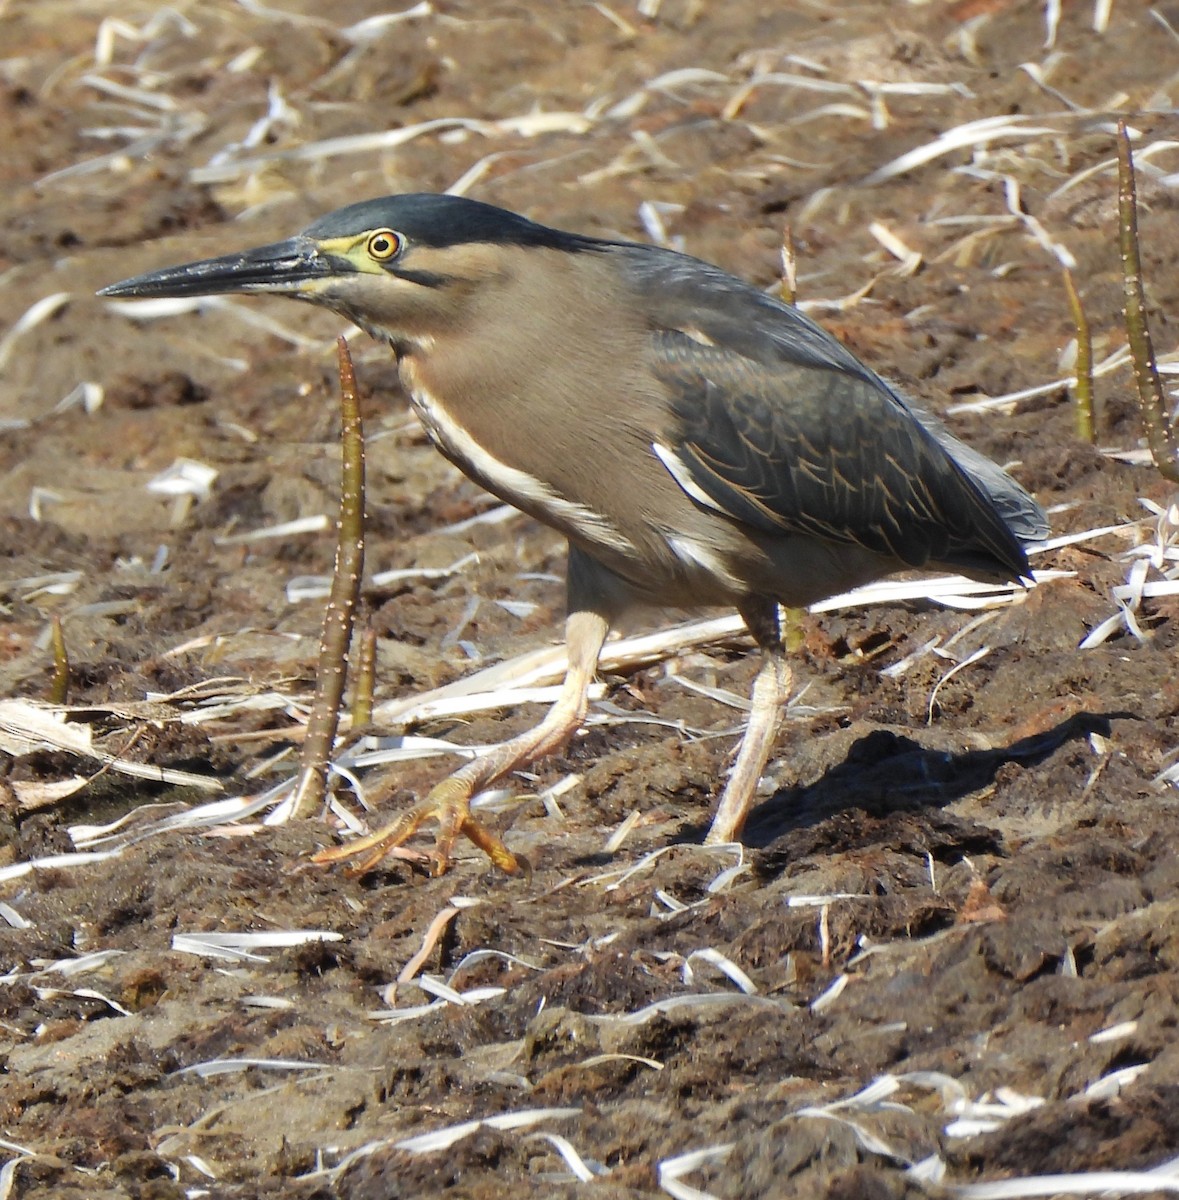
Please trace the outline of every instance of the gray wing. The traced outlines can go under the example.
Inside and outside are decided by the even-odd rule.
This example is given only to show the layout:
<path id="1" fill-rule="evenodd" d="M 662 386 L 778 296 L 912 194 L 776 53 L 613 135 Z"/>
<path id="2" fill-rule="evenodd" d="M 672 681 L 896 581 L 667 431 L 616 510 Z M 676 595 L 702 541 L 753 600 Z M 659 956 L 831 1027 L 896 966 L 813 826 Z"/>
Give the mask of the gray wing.
<path id="1" fill-rule="evenodd" d="M 854 543 L 913 566 L 941 563 L 977 572 L 1017 577 L 1029 571 L 1020 540 L 1044 537 L 1048 525 L 1037 503 L 996 465 L 962 444 L 906 402 L 847 349 L 802 314 L 717 269 L 679 254 L 631 255 L 627 268 L 651 318 L 652 368 L 673 399 L 673 419 L 665 462 L 694 498 L 767 535 L 799 532 L 837 542 Z"/>
<path id="2" fill-rule="evenodd" d="M 910 406 L 914 414 L 957 463 L 987 494 L 1010 529 L 1023 544 L 1046 540 L 1051 534 L 1051 528 L 1044 510 L 1026 490 L 1017 483 L 998 465 L 973 448 L 950 434 L 938 420 L 920 408 Z"/>

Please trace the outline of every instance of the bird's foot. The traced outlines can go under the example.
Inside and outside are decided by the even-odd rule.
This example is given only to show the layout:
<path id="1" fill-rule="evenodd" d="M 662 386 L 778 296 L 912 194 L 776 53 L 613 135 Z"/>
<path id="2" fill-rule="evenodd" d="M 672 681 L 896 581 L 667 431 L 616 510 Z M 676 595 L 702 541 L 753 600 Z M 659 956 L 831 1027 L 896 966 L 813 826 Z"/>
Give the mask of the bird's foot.
<path id="1" fill-rule="evenodd" d="M 373 833 L 340 846 L 322 850 L 311 857 L 316 864 L 331 864 L 348 861 L 348 874 L 360 875 L 372 870 L 385 858 L 393 854 L 429 820 L 436 820 L 439 828 L 433 852 L 425 856 L 431 875 L 440 876 L 449 869 L 453 847 L 459 836 L 465 837 L 490 858 L 492 863 L 507 874 L 517 874 L 527 870 L 527 863 L 511 852 L 503 842 L 472 815 L 470 805 L 472 790 L 468 782 L 457 774 L 437 783 L 424 801 Z"/>

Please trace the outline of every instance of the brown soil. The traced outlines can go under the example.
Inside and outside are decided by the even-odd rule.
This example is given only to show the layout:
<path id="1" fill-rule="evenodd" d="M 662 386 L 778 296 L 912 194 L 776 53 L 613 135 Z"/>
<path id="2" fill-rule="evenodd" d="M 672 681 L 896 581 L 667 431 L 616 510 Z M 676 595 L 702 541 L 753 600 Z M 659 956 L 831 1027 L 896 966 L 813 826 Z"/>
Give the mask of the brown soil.
<path id="1" fill-rule="evenodd" d="M 580 772 L 557 817 L 534 800 L 492 820 L 535 869 L 530 882 L 497 875 L 467 846 L 442 880 L 395 861 L 358 880 L 305 861 L 339 835 L 322 820 L 148 837 L 108 861 L 40 868 L 0 883 L 0 1144 L 16 1165 L 0 1193 L 31 1197 L 216 1197 L 645 1196 L 688 1185 L 718 1197 L 899 1197 L 1023 1175 L 1152 1168 L 1179 1152 L 1179 802 L 1159 777 L 1177 748 L 1176 601 L 1145 600 L 1138 625 L 1085 652 L 1077 643 L 1113 611 L 1131 539 L 1119 534 L 1036 559 L 1068 572 L 899 675 L 880 673 L 974 616 L 923 603 L 808 617 L 795 680 L 810 689 L 777 742 L 774 790 L 749 825 L 746 871 L 708 887 L 734 859 L 699 846 L 733 737 L 691 739 L 662 723 L 599 725 L 537 771 L 537 788 Z M 65 305 L 7 345 L 0 377 L 0 688 L 5 696 L 46 698 L 52 677 L 48 621 L 60 615 L 72 664 L 71 702 L 110 709 L 220 677 L 305 699 L 313 669 L 320 606 L 286 601 L 288 579 L 329 569 L 331 532 L 243 543 L 224 536 L 334 509 L 338 459 L 332 317 L 272 301 L 236 308 L 310 339 L 298 346 L 220 309 L 137 322 L 92 295 L 99 286 L 145 269 L 277 239 L 344 202 L 397 190 L 443 190 L 482 162 L 469 193 L 566 228 L 643 240 L 640 204 L 653 201 L 686 250 L 769 286 L 785 221 L 794 231 L 804 300 L 847 296 L 879 276 L 868 298 L 817 317 L 934 410 L 1059 379 L 1071 327 L 1056 260 L 1034 237 L 1037 227 L 1072 251 L 1100 361 L 1122 344 L 1110 113 L 1125 110 L 1145 145 L 1177 137 L 1169 108 L 1179 47 L 1144 5 L 1116 4 L 1106 33 L 1092 31 L 1092 4 L 1066 4 L 1052 52 L 1038 3 L 784 4 L 666 0 L 649 20 L 635 6 L 439 0 L 430 13 L 347 36 L 373 5 L 281 0 L 281 7 L 20 0 L 0 8 L 0 330 L 48 294 L 69 292 Z M 411 580 L 368 596 L 379 636 L 379 699 L 419 692 L 559 636 L 562 546 L 524 518 L 438 533 L 487 505 L 413 427 L 385 352 L 356 340 L 370 448 L 371 571 L 478 560 L 452 579 Z M 1064 389 L 949 424 L 1037 491 L 1060 533 L 1137 520 L 1171 495 L 1163 478 L 1080 445 Z M 289 776 L 300 714 L 288 707 L 198 725 L 81 714 L 110 753 L 218 778 L 237 796 Z M 97 762 L 41 751 L 10 759 L 2 821 L 8 864 L 71 852 L 70 827 L 205 797 L 107 771 L 63 803 L 28 811 L 29 785 L 99 771 Z M 1156 343 L 1171 349 L 1179 279 L 1174 149 L 1144 155 L 1142 237 Z M 608 680 L 613 707 L 706 731 L 731 729 L 733 712 L 681 687 L 661 665 Z M 280 153 L 322 139 L 455 117 L 504 122 L 536 112 L 590 115 L 535 134 L 507 125 L 427 132 L 397 147 L 306 161 Z M 391 1024 L 371 1013 L 431 1002 L 417 982 L 386 992 L 453 897 L 465 897 L 419 974 L 497 993 Z M 1002 114 L 1035 117 L 1024 131 L 865 186 L 868 173 L 957 125 Z M 339 938 L 229 961 L 175 948 L 176 934 L 326 930 Z M 1103 445 L 1134 447 L 1138 434 L 1125 367 L 1098 379 Z M 754 662 L 731 645 L 684 656 L 678 671 L 743 694 Z M 144 485 L 180 457 L 218 470 L 210 496 L 186 509 Z M 405 804 L 447 767 L 436 759 L 367 779 L 379 808 Z M 558 1108 L 519 1128 L 483 1125 L 441 1150 L 398 1143 L 459 1122 Z M 536 719 L 532 709 L 422 732 L 491 743 Z M 923 255 L 922 269 L 906 277 L 868 229 L 877 220 Z M 268 89 L 291 107 L 249 147 L 234 149 L 267 113 Z M 100 408 L 54 407 L 84 380 L 106 389 Z M 687 1152 L 722 1147 L 675 1183 L 664 1164 Z M 863 81 L 955 85 L 933 93 L 873 92 Z M 566 1138 L 597 1182 L 578 1183 L 553 1136 Z M 259 167 L 210 177 L 209 165 L 268 155 Z M 613 856 L 606 839 L 634 811 L 641 820 Z M 728 960 L 753 981 L 748 997 L 715 965 Z M 37 581 L 56 572 L 80 573 L 63 595 Z M 986 645 L 981 657 L 930 694 L 953 664 Z M 834 91 L 782 82 L 785 74 L 844 86 Z M 212 1074 L 202 1063 L 270 1059 Z M 754 70 L 778 73 L 740 99 Z M 524 619 L 494 601 L 533 602 Z M 105 950 L 74 974 L 59 964 Z"/>

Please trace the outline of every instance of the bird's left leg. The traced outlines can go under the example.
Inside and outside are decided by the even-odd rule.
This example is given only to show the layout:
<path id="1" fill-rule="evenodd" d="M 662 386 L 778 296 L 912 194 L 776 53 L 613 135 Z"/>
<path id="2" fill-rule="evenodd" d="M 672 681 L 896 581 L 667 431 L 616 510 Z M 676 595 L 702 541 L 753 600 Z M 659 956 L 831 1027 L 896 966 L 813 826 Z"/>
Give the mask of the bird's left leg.
<path id="1" fill-rule="evenodd" d="M 324 864 L 354 858 L 356 874 L 371 869 L 394 848 L 406 842 L 423 824 L 432 819 L 438 822 L 434 867 L 439 875 L 447 869 L 454 843 L 462 834 L 489 856 L 494 864 L 509 874 L 521 871 L 521 863 L 496 835 L 481 824 L 471 813 L 470 802 L 475 795 L 511 773 L 562 747 L 583 723 L 588 709 L 588 692 L 609 626 L 607 618 L 596 611 L 581 608 L 572 610 L 566 622 L 567 670 L 559 697 L 540 724 L 468 763 L 435 786 L 425 800 L 376 832 L 352 842 L 316 853 L 312 861 Z"/>
<path id="2" fill-rule="evenodd" d="M 705 844 L 716 845 L 735 841 L 741 833 L 782 719 L 793 676 L 787 663 L 777 601 L 754 595 L 739 605 L 739 611 L 762 651 L 762 662 L 753 685 L 749 720 L 713 822 L 705 839 Z"/>

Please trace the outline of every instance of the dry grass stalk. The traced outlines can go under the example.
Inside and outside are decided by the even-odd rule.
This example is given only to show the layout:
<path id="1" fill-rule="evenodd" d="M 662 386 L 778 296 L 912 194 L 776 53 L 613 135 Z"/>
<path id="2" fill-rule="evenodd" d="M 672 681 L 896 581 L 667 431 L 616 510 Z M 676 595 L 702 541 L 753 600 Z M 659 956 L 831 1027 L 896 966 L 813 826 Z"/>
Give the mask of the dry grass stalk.
<path id="1" fill-rule="evenodd" d="M 797 294 L 797 270 L 796 251 L 791 224 L 784 225 L 781 249 L 781 264 L 782 268 L 779 291 L 780 297 L 786 304 L 794 304 Z"/>
<path id="2" fill-rule="evenodd" d="M 51 643 L 53 655 L 54 671 L 49 693 L 49 703 L 53 705 L 63 705 L 67 704 L 70 680 L 70 665 L 60 615 L 54 614 L 51 621 Z"/>
<path id="3" fill-rule="evenodd" d="M 364 623 L 358 643 L 352 704 L 352 730 L 362 729 L 372 723 L 376 654 L 376 631 L 370 624 Z"/>
<path id="4" fill-rule="evenodd" d="M 1119 242 L 1123 270 L 1126 326 L 1139 396 L 1139 406 L 1148 443 L 1157 469 L 1169 481 L 1179 483 L 1179 449 L 1166 407 L 1147 319 L 1137 228 L 1137 204 L 1133 159 L 1125 121 L 1119 119 L 1117 137 L 1119 187 Z"/>
<path id="5" fill-rule="evenodd" d="M 1072 273 L 1068 266 L 1063 266 L 1062 275 L 1068 304 L 1076 331 L 1077 345 L 1075 369 L 1075 391 L 1077 432 L 1079 437 L 1091 444 L 1096 444 L 1096 436 L 1093 391 L 1093 364 L 1091 332 Z"/>
<path id="6" fill-rule="evenodd" d="M 341 395 L 343 468 L 337 545 L 331 592 L 324 617 L 317 671 L 316 693 L 302 750 L 300 771 L 290 809 L 291 817 L 300 817 L 324 802 L 328 762 L 336 734 L 346 678 L 348 651 L 360 590 L 364 558 L 364 444 L 354 370 L 346 340 L 340 336 L 337 343 Z"/>

